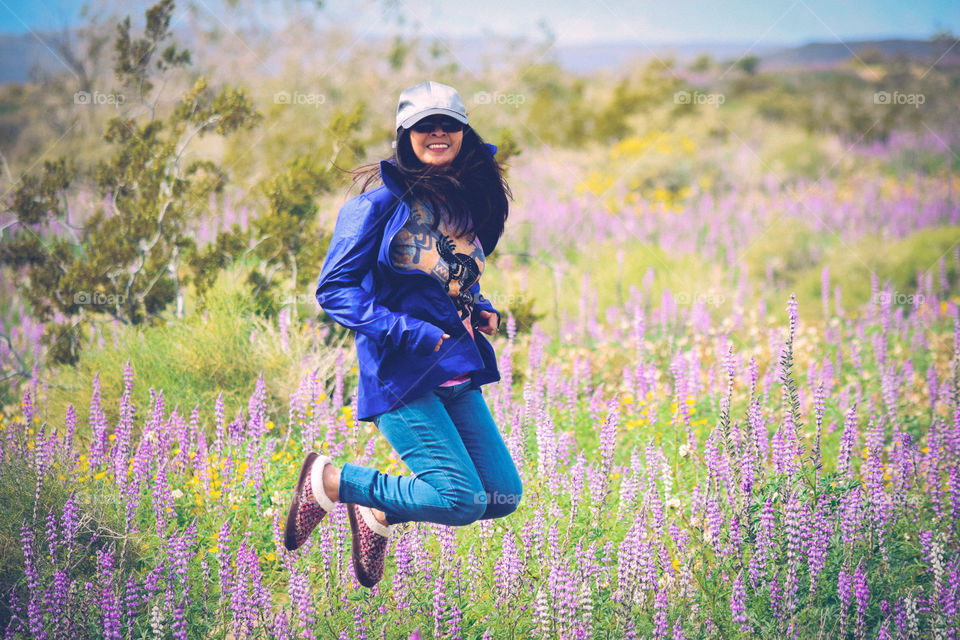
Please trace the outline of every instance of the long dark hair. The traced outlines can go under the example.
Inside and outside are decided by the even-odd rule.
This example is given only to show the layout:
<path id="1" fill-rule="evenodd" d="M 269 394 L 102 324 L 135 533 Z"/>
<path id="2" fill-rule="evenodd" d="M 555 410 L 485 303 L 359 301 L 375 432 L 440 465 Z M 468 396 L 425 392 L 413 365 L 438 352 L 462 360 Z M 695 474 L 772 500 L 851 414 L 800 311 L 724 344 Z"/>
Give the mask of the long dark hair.
<path id="1" fill-rule="evenodd" d="M 438 215 L 434 216 L 434 227 L 439 224 L 441 210 L 445 212 L 459 235 L 472 227 L 484 248 L 495 246 L 503 233 L 508 213 L 508 198 L 512 199 L 512 193 L 504 177 L 502 168 L 488 149 L 480 136 L 469 126 L 465 124 L 461 149 L 455 159 L 448 165 L 440 167 L 425 164 L 417 158 L 410 141 L 410 129 L 398 128 L 396 150 L 390 159 L 405 190 L 404 198 L 407 202 L 416 201 L 426 202 Z M 380 163 L 364 164 L 351 172 L 354 185 L 361 184 L 361 194 L 380 181 Z"/>

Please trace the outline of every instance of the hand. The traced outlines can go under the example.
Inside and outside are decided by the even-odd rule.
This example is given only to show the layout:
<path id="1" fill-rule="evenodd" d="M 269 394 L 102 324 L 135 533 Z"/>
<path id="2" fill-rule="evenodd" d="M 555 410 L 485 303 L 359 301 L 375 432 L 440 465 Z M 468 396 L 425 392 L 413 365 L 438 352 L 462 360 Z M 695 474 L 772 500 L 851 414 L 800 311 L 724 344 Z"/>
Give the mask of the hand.
<path id="1" fill-rule="evenodd" d="M 438 351 L 444 339 L 448 339 L 452 336 L 446 333 L 443 333 L 434 350 L 435 352 Z"/>
<path id="2" fill-rule="evenodd" d="M 498 315 L 495 313 L 484 310 L 480 310 L 479 312 L 482 319 L 481 323 L 476 326 L 478 330 L 489 335 L 493 335 L 497 332 L 499 324 Z"/>

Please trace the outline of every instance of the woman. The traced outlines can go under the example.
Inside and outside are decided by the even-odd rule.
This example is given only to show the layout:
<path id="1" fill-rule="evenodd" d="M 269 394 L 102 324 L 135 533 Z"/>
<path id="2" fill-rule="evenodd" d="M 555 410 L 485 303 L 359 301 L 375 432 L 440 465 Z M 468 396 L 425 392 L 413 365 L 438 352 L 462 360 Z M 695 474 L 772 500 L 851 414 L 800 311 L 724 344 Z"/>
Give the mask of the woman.
<path id="1" fill-rule="evenodd" d="M 469 125 L 463 102 L 454 88 L 435 82 L 426 82 L 404 90 L 399 99 L 394 157 L 355 172 L 355 180 L 364 179 L 361 193 L 341 208 L 315 293 L 321 306 L 336 322 L 355 330 L 359 367 L 357 419 L 372 421 L 415 475 L 391 475 L 347 462 L 339 470 L 328 456 L 311 452 L 304 461 L 286 522 L 285 545 L 296 550 L 338 500 L 346 503 L 352 530 L 354 572 L 359 582 L 369 589 L 382 578 L 386 549 L 397 522 L 425 521 L 462 526 L 480 519 L 502 517 L 514 511 L 522 494 L 521 479 L 481 393 L 481 385 L 500 380 L 495 354 L 482 333 L 493 335 L 499 328 L 500 314 L 478 291 L 484 264 L 503 232 L 511 193 L 494 158 L 496 147 L 485 143 Z M 384 184 L 368 192 L 367 187 L 378 176 Z"/>

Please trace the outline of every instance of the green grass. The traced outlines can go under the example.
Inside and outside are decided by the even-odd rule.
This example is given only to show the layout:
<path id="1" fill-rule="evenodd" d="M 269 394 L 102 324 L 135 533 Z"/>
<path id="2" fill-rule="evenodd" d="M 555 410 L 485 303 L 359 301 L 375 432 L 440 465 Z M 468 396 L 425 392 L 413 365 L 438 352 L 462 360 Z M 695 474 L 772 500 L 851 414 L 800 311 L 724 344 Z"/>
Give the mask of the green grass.
<path id="1" fill-rule="evenodd" d="M 188 419 L 195 405 L 199 405 L 202 417 L 212 416 L 217 396 L 222 390 L 227 422 L 231 421 L 240 408 L 245 408 L 261 372 L 264 377 L 270 410 L 276 411 L 288 405 L 290 393 L 296 389 L 302 377 L 317 369 L 321 382 L 333 376 L 335 349 L 321 345 L 313 329 L 300 319 L 292 318 L 289 329 L 289 349 L 284 349 L 276 321 L 267 322 L 253 312 L 253 301 L 241 288 L 241 277 L 229 271 L 222 273 L 207 299 L 207 310 L 202 314 L 188 311 L 184 320 L 168 317 L 165 325 L 147 328 L 123 327 L 118 331 L 115 345 L 108 337 L 104 348 L 87 347 L 75 367 L 62 367 L 52 372 L 48 399 L 40 405 L 45 411 L 43 418 L 58 428 L 62 427 L 68 404 L 73 404 L 79 419 L 86 423 L 94 378 L 99 372 L 104 409 L 112 424 L 116 419 L 123 388 L 124 363 L 130 362 L 135 375 L 134 398 L 140 420 L 152 410 L 149 389 L 163 390 L 168 413 L 179 403 L 181 415 Z"/>

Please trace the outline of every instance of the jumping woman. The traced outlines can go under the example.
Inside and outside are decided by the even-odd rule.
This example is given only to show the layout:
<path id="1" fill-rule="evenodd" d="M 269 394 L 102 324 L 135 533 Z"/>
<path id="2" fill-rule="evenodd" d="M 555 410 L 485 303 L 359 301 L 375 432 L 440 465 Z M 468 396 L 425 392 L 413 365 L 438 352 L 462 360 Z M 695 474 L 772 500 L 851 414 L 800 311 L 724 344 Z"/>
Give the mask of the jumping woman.
<path id="1" fill-rule="evenodd" d="M 299 548 L 337 500 L 346 504 L 352 531 L 352 562 L 357 580 L 368 589 L 381 580 L 389 540 L 397 522 L 425 521 L 458 526 L 511 514 L 519 503 L 523 487 L 515 465 L 482 395 L 481 385 L 501 380 L 494 350 L 483 334 L 494 335 L 500 326 L 500 313 L 480 293 L 479 281 L 486 261 L 502 236 L 512 195 L 495 158 L 496 146 L 485 143 L 469 125 L 463 101 L 454 88 L 430 80 L 401 92 L 397 112 L 394 157 L 353 171 L 355 182 L 362 181 L 361 192 L 341 208 L 315 293 L 319 304 L 337 323 L 354 330 L 359 367 L 357 420 L 372 421 L 414 475 L 392 475 L 348 462 L 337 468 L 329 456 L 310 452 L 303 463 L 286 521 L 285 544 L 289 550 Z M 383 186 L 367 190 L 378 177 Z"/>

